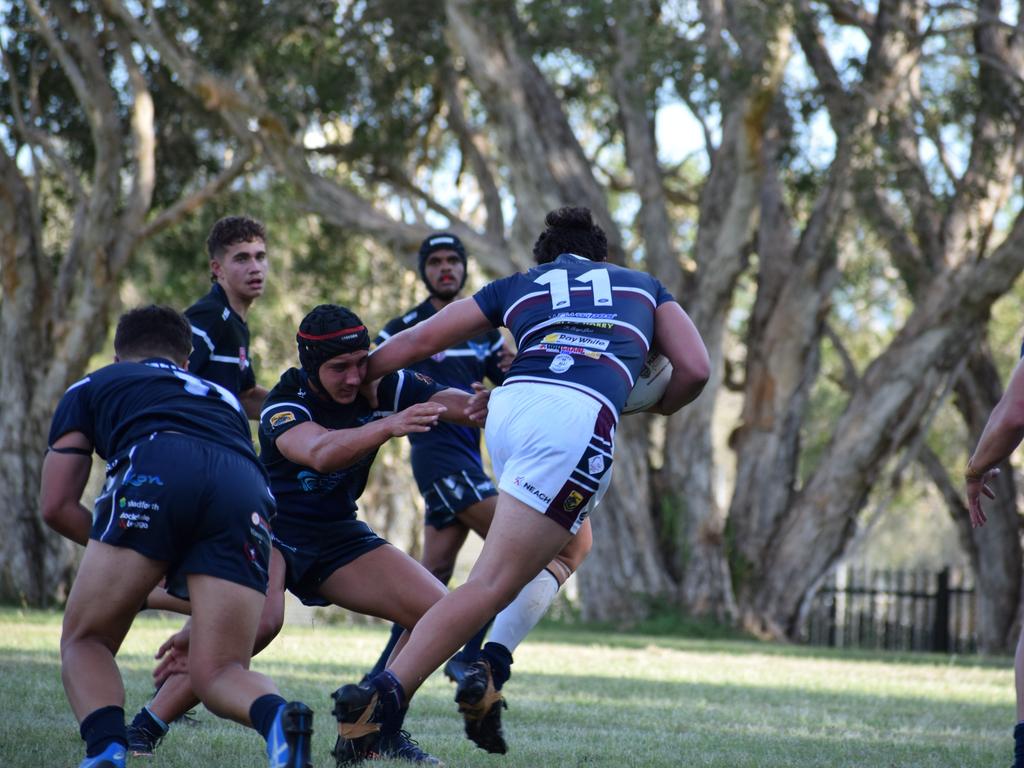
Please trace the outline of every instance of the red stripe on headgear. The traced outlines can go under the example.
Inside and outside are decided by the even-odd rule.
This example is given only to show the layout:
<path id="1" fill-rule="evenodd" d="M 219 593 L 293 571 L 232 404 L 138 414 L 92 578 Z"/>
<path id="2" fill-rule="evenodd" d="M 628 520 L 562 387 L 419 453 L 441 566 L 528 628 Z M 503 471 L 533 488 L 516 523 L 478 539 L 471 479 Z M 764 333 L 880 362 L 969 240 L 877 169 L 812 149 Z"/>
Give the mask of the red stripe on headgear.
<path id="1" fill-rule="evenodd" d="M 317 335 L 309 334 L 305 333 L 300 330 L 297 335 L 303 339 L 313 341 L 321 341 L 336 338 L 353 333 L 361 332 L 366 330 L 365 326 L 361 325 L 325 334 Z"/>

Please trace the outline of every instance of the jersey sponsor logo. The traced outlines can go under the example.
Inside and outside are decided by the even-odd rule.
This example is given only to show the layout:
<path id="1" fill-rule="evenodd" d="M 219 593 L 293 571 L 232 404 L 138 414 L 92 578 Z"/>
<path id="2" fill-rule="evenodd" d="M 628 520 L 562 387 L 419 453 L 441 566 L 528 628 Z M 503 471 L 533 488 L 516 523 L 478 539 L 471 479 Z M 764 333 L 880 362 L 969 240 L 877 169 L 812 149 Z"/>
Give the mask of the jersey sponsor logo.
<path id="1" fill-rule="evenodd" d="M 517 487 L 521 487 L 544 502 L 549 504 L 553 499 L 527 480 L 524 476 L 518 476 L 514 478 L 513 484 Z"/>
<path id="2" fill-rule="evenodd" d="M 430 385 L 434 383 L 434 380 L 430 377 L 426 375 L 415 371 L 411 371 L 413 377 L 422 383 Z"/>
<path id="3" fill-rule="evenodd" d="M 549 366 L 549 369 L 556 374 L 560 374 L 564 373 L 570 369 L 575 362 L 570 354 L 560 353 L 555 356 Z"/>
<path id="4" fill-rule="evenodd" d="M 247 365 L 247 349 L 243 346 L 239 346 L 239 366 L 240 370 L 244 370 Z"/>
<path id="5" fill-rule="evenodd" d="M 558 332 L 546 334 L 543 339 L 544 343 L 551 344 L 566 345 L 579 348 L 587 348 L 599 350 L 604 350 L 608 348 L 609 344 L 609 340 L 605 339 L 596 339 L 580 335 Z"/>
<path id="6" fill-rule="evenodd" d="M 271 416 L 269 420 L 271 428 L 274 429 L 284 424 L 295 421 L 296 419 L 294 412 L 290 411 L 283 411 Z"/>
<path id="7" fill-rule="evenodd" d="M 163 486 L 164 484 L 159 476 L 154 475 L 134 474 L 124 479 L 125 483 L 134 487 L 140 487 L 144 485 L 152 485 Z"/>
<path id="8" fill-rule="evenodd" d="M 122 529 L 130 529 L 149 530 L 151 517 L 147 514 L 139 512 L 129 512 L 125 511 L 120 513 L 118 519 L 118 527 Z"/>
<path id="9" fill-rule="evenodd" d="M 574 489 L 568 495 L 563 504 L 563 509 L 566 511 L 571 512 L 578 508 L 583 501 L 584 496 Z"/>

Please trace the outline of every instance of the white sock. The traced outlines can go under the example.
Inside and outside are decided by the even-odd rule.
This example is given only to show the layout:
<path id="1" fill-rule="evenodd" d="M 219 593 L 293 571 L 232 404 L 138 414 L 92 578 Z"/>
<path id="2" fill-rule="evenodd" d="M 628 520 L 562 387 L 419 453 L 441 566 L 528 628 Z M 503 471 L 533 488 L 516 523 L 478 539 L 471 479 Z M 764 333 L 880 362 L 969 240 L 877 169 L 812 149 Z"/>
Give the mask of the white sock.
<path id="1" fill-rule="evenodd" d="M 523 588 L 510 605 L 500 612 L 496 617 L 488 637 L 488 641 L 499 643 L 507 648 L 512 653 L 543 616 L 558 592 L 559 584 L 556 578 L 545 569 Z"/>

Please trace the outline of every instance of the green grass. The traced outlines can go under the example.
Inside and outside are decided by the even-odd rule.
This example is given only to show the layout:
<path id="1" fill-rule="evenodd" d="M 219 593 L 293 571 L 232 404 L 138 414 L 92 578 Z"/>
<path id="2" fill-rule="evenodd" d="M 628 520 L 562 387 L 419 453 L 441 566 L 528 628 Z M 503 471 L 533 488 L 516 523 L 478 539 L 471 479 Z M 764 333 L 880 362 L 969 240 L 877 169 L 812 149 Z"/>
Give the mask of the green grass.
<path id="1" fill-rule="evenodd" d="M 785 767 L 942 768 L 1009 765 L 1013 708 L 1011 661 L 836 651 L 723 639 L 693 639 L 546 626 L 520 648 L 506 693 L 510 705 L 504 717 L 511 752 L 504 757 L 487 755 L 464 739 L 452 699 L 452 687 L 435 674 L 417 695 L 406 725 L 422 746 L 452 766 L 490 766 L 507 768 L 629 766 Z M 58 652 L 60 614 L 0 609 L 0 766 L 77 766 L 83 748 L 61 687 Z M 319 768 L 334 768 L 328 754 L 335 737 L 328 696 L 340 683 L 357 680 L 386 640 L 384 628 L 332 626 L 304 629 L 289 626 L 253 666 L 275 678 L 286 697 L 303 699 L 316 709 L 314 752 Z M 200 711 L 200 727 L 174 727 L 152 761 L 134 761 L 157 768 L 265 766 L 262 741 L 253 732 Z M 177 623 L 146 617 L 133 628 L 119 657 L 126 684 L 129 716 L 146 700 L 154 650 Z"/>

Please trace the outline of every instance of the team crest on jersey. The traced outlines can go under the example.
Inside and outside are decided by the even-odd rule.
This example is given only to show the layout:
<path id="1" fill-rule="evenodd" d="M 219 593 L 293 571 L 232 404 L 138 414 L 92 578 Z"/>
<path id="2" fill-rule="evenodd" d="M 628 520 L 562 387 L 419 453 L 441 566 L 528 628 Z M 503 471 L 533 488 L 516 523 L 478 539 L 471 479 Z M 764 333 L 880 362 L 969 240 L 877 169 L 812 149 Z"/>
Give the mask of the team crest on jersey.
<path id="1" fill-rule="evenodd" d="M 412 373 L 413 377 L 425 384 L 432 384 L 434 383 L 433 379 L 426 375 L 419 372 L 413 371 Z"/>
<path id="2" fill-rule="evenodd" d="M 595 455 L 590 458 L 588 463 L 590 475 L 596 475 L 602 472 L 606 466 L 602 455 Z"/>
<path id="3" fill-rule="evenodd" d="M 247 353 L 246 348 L 243 346 L 239 348 L 239 369 L 244 370 L 247 366 Z"/>
<path id="4" fill-rule="evenodd" d="M 559 374 L 564 373 L 570 369 L 574 363 L 574 360 L 572 356 L 568 354 L 560 353 L 553 358 L 548 368 L 553 372 Z"/>
<path id="5" fill-rule="evenodd" d="M 271 416 L 269 420 L 271 428 L 274 429 L 282 425 L 296 420 L 295 414 L 291 411 L 282 411 Z"/>
<path id="6" fill-rule="evenodd" d="M 572 490 L 563 503 L 563 509 L 568 512 L 571 512 L 578 508 L 583 501 L 583 496 L 578 491 Z"/>

